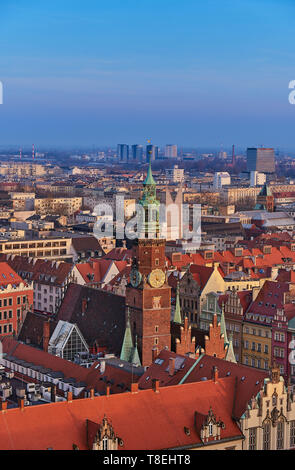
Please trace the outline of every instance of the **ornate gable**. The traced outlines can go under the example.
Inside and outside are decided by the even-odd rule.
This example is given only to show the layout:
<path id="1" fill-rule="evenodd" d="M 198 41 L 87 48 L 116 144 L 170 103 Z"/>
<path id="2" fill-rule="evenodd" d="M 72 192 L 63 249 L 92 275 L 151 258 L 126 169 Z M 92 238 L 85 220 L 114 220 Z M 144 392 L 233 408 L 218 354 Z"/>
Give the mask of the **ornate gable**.
<path id="1" fill-rule="evenodd" d="M 118 450 L 118 446 L 123 446 L 123 441 L 116 434 L 112 426 L 112 424 L 105 415 L 100 425 L 91 421 L 87 421 L 88 445 L 90 449 L 95 450 Z"/>
<path id="2" fill-rule="evenodd" d="M 225 424 L 219 418 L 218 421 L 213 411 L 211 406 L 207 415 L 208 416 L 203 415 L 198 417 L 196 412 L 195 423 L 197 428 L 199 423 L 199 429 L 196 429 L 200 432 L 200 437 L 204 443 L 213 440 L 221 440 L 221 431 L 225 428 Z"/>

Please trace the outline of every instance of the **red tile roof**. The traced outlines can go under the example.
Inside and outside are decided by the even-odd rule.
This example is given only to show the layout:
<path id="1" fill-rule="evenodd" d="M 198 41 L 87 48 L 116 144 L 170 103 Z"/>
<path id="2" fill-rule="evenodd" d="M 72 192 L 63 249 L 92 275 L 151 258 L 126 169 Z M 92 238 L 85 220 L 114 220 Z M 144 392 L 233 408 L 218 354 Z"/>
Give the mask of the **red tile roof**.
<path id="1" fill-rule="evenodd" d="M 187 356 L 181 356 L 168 350 L 162 350 L 157 357 L 155 362 L 149 367 L 139 381 L 139 388 L 144 389 L 151 388 L 153 379 L 160 380 L 160 386 L 164 387 L 178 384 L 183 382 L 186 383 L 198 382 L 202 381 L 204 377 L 208 380 L 211 380 L 213 367 L 217 366 L 219 377 L 228 377 L 237 378 L 237 384 L 238 390 L 235 409 L 236 416 L 240 417 L 244 411 L 249 400 L 258 393 L 263 383 L 264 379 L 268 377 L 268 372 L 252 368 L 241 364 L 237 364 L 211 356 L 203 355 L 196 359 L 191 358 Z M 169 375 L 169 361 L 172 357 L 179 366 L 173 375 Z M 241 377 L 245 377 L 243 381 Z"/>
<path id="2" fill-rule="evenodd" d="M 103 257 L 105 259 L 116 261 L 126 261 L 130 262 L 130 261 L 132 258 L 132 250 L 130 250 L 126 248 L 120 247 L 116 247 L 118 248 L 114 248 Z"/>
<path id="3" fill-rule="evenodd" d="M 63 262 L 49 261 L 41 259 L 36 259 L 20 256 L 8 255 L 0 254 L 0 260 L 5 260 L 12 269 L 21 274 L 22 278 L 32 281 L 58 285 L 62 285 L 68 277 L 73 267 L 72 263 Z M 48 280 L 45 279 L 47 275 Z"/>
<path id="4" fill-rule="evenodd" d="M 25 283 L 23 284 L 27 285 L 25 281 L 15 272 L 7 262 L 0 262 L 0 286 L 6 287 L 6 286 L 10 285 L 14 285 L 18 286 L 21 283 Z"/>
<path id="5" fill-rule="evenodd" d="M 192 447 L 196 445 L 202 446 L 199 430 L 195 425 L 195 413 L 206 416 L 211 408 L 216 417 L 224 422 L 225 426 L 221 431 L 221 440 L 242 439 L 242 434 L 237 424 L 232 420 L 231 416 L 235 393 L 235 383 L 232 377 L 218 379 L 217 383 L 210 381 L 161 388 L 158 393 L 150 390 L 84 399 L 27 407 L 22 412 L 19 408 L 9 409 L 4 413 L 0 413 L 0 449 L 5 450 L 15 450 L 19 449 L 28 450 L 44 450 L 50 448 L 57 450 L 71 450 L 74 444 L 81 450 L 87 450 L 87 423 L 91 421 L 99 426 L 105 416 L 110 420 L 115 433 L 123 442 L 122 450 L 147 450 L 170 449 L 181 447 Z M 185 427 L 189 428 L 190 433 L 185 433 Z"/>
<path id="6" fill-rule="evenodd" d="M 284 283 L 266 280 L 259 292 L 256 298 L 249 307 L 248 312 L 255 313 L 268 316 L 274 316 L 277 309 L 283 308 L 284 304 L 284 294 L 289 291 L 289 283 Z"/>
<path id="7" fill-rule="evenodd" d="M 137 381 L 143 372 L 143 368 L 139 367 L 132 367 L 127 363 L 115 358 L 111 362 L 105 361 L 105 370 L 100 373 L 99 362 L 95 362 L 91 368 L 86 368 L 28 345 L 23 344 L 10 337 L 2 337 L 3 352 L 30 363 L 42 366 L 49 369 L 63 373 L 66 378 L 75 378 L 77 382 L 84 382 L 87 388 L 93 388 L 101 394 L 105 394 L 107 385 L 110 386 L 111 393 L 121 393 L 131 389 L 131 383 Z M 119 364 L 124 366 L 123 368 Z"/>

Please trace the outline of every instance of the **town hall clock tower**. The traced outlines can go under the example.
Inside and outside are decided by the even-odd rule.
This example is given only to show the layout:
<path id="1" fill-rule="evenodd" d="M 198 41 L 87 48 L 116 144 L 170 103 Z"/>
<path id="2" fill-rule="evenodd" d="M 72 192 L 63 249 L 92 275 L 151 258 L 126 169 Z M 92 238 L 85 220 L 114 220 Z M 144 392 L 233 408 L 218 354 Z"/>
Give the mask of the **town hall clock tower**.
<path id="1" fill-rule="evenodd" d="M 140 202 L 144 210 L 143 230 L 134 247 L 134 254 L 132 267 L 130 275 L 130 282 L 126 288 L 126 323 L 128 315 L 133 341 L 137 341 L 138 352 L 142 366 L 148 366 L 152 363 L 153 349 L 159 352 L 165 348 L 171 349 L 171 335 L 170 331 L 171 311 L 171 289 L 167 283 L 165 268 L 165 240 L 159 237 L 159 202 L 156 198 L 156 184 L 152 175 L 150 161 L 147 176 L 144 182 L 143 196 Z M 149 237 L 151 233 L 155 235 L 151 238 Z"/>

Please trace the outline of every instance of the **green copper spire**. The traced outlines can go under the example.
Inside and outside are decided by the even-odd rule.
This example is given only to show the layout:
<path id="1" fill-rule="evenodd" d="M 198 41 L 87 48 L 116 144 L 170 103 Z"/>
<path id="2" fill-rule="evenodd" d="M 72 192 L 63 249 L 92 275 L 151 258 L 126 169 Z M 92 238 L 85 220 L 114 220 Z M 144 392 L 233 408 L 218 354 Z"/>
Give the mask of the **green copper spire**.
<path id="1" fill-rule="evenodd" d="M 176 297 L 176 302 L 174 316 L 173 322 L 178 324 L 182 324 L 182 320 L 181 313 L 179 295 L 179 281 L 177 282 Z"/>
<path id="2" fill-rule="evenodd" d="M 149 159 L 149 165 L 147 175 L 145 180 L 143 184 L 145 185 L 143 186 L 149 185 L 156 186 L 156 184 L 152 174 L 151 161 L 151 156 Z"/>
<path id="3" fill-rule="evenodd" d="M 226 360 L 230 362 L 237 363 L 233 347 L 233 334 L 231 333 L 229 338 L 229 342 L 227 352 L 225 357 L 225 361 Z"/>
<path id="4" fill-rule="evenodd" d="M 227 335 L 225 322 L 224 311 L 224 303 L 222 303 L 221 314 L 220 324 L 221 326 L 221 334 L 225 335 L 224 336 L 224 344 L 225 346 L 229 344 L 228 338 Z"/>
<path id="5" fill-rule="evenodd" d="M 127 320 L 124 338 L 122 347 L 121 352 L 120 359 L 129 362 L 134 348 L 133 345 L 130 323 L 130 313 L 128 308 L 127 315 Z"/>
<path id="6" fill-rule="evenodd" d="M 141 366 L 141 362 L 139 356 L 137 345 L 137 337 L 136 335 L 135 347 L 133 348 L 132 355 L 129 362 L 132 364 L 136 365 Z"/>

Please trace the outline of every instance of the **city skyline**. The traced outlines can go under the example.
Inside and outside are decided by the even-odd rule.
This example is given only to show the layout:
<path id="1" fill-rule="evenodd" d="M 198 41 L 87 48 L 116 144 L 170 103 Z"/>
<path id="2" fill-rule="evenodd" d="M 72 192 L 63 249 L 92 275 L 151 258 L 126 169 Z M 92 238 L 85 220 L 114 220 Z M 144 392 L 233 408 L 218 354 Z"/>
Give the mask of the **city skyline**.
<path id="1" fill-rule="evenodd" d="M 295 11 L 291 1 L 276 2 L 249 0 L 245 2 L 229 0 L 222 3 L 212 0 L 200 5 L 188 0 L 182 3 L 162 1 L 125 2 L 113 1 L 112 6 L 100 5 L 91 0 L 86 5 L 80 1 L 55 1 L 41 5 L 32 0 L 23 7 L 17 2 L 6 2 L 1 7 L 1 20 L 0 42 L 2 50 L 0 61 L 0 80 L 3 84 L 3 103 L 0 107 L 1 145 L 20 143 L 27 146 L 34 142 L 37 146 L 114 145 L 119 142 L 145 144 L 147 132 L 155 145 L 163 146 L 172 141 L 180 147 L 226 147 L 235 142 L 237 146 L 265 146 L 292 150 L 294 146 L 292 136 L 295 108 L 288 102 L 289 82 L 295 78 L 293 71 L 294 55 L 292 48 L 293 31 L 289 19 Z"/>

